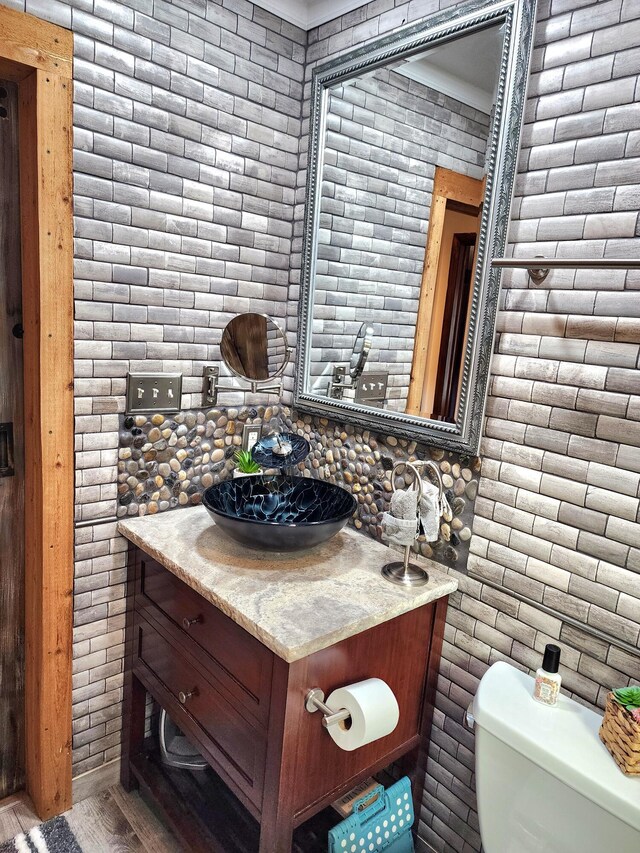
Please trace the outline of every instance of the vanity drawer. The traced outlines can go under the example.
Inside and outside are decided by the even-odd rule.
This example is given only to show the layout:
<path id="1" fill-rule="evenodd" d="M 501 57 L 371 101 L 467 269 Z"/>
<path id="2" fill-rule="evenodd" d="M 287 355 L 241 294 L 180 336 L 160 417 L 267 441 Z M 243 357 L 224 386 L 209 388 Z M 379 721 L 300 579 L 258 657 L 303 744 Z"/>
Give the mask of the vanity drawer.
<path id="1" fill-rule="evenodd" d="M 266 746 L 266 733 L 247 718 L 238 713 L 195 662 L 180 654 L 164 635 L 138 615 L 136 619 L 137 642 L 133 670 L 151 690 L 157 700 L 165 707 L 176 724 L 189 733 L 222 773 L 246 795 L 259 811 L 261 805 Z"/>
<path id="2" fill-rule="evenodd" d="M 137 609 L 145 615 L 154 616 L 153 609 L 157 608 L 179 627 L 178 639 L 187 636 L 210 656 L 213 673 L 233 695 L 236 699 L 265 724 L 268 717 L 273 654 L 268 649 L 214 606 L 208 602 L 174 575 L 151 558 L 140 555 Z"/>

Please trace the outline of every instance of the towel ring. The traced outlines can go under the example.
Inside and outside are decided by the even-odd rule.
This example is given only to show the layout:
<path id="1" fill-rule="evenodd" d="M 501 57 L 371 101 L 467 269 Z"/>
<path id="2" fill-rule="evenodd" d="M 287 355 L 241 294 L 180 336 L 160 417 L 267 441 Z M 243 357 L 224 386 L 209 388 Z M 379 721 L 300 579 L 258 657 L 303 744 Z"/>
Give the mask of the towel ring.
<path id="1" fill-rule="evenodd" d="M 413 485 L 417 487 L 419 501 L 422 497 L 423 492 L 422 483 L 422 478 L 416 466 L 412 462 L 399 461 L 394 464 L 392 472 L 392 491 L 396 493 L 397 489 L 395 482 L 395 476 L 397 471 L 400 467 L 409 468 L 413 471 L 415 478 Z"/>
<path id="2" fill-rule="evenodd" d="M 393 583 L 406 587 L 420 586 L 429 582 L 429 574 L 416 564 L 408 562 L 412 546 L 406 545 L 404 551 L 404 559 L 400 561 L 394 561 L 383 566 L 381 570 L 383 577 Z M 396 492 L 395 478 L 396 472 L 400 467 L 410 468 L 413 472 L 415 477 L 413 485 L 418 493 L 418 503 L 421 499 L 423 494 L 423 486 L 422 479 L 417 467 L 420 464 L 428 464 L 416 462 L 400 461 L 394 464 L 392 471 L 392 491 Z"/>
<path id="3" fill-rule="evenodd" d="M 439 467 L 435 463 L 430 460 L 417 460 L 412 464 L 417 467 L 422 467 L 431 471 L 435 474 L 435 476 L 439 490 L 439 500 L 441 500 L 444 492 L 444 487 Z"/>
<path id="4" fill-rule="evenodd" d="M 438 499 L 438 505 L 440 516 L 444 516 L 446 521 L 451 521 L 451 508 L 445 494 L 444 486 L 439 468 L 435 463 L 429 460 L 424 461 L 415 461 L 414 464 L 417 468 L 421 466 L 431 471 L 435 474 L 437 481 L 439 490 Z"/>

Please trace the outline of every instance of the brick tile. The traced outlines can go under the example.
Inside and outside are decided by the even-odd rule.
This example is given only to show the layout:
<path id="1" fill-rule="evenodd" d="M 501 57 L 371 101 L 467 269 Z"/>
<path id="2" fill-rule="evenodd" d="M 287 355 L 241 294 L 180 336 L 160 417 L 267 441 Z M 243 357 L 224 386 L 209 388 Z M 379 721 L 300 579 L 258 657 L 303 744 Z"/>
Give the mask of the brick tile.
<path id="1" fill-rule="evenodd" d="M 615 542 L 610 539 L 603 536 L 599 536 L 585 531 L 581 531 L 578 538 L 578 549 L 589 555 L 621 566 L 625 565 L 629 550 L 627 545 L 619 542 Z"/>
<path id="2" fill-rule="evenodd" d="M 571 38 L 566 38 L 552 43 L 546 46 L 544 57 L 544 67 L 548 68 L 561 65 L 565 65 L 588 58 L 591 53 L 591 46 L 593 37 L 592 33 L 588 32 Z"/>
<path id="3" fill-rule="evenodd" d="M 581 389 L 577 393 L 576 408 L 580 410 L 597 414 L 620 416 L 625 414 L 628 407 L 629 397 L 625 395 L 595 390 Z"/>
<path id="4" fill-rule="evenodd" d="M 599 629 L 610 635 L 619 637 L 629 643 L 636 644 L 640 635 L 640 625 L 616 614 L 607 611 L 594 604 L 590 606 L 588 619 L 588 623 L 594 627 Z M 634 618 L 636 613 L 634 610 Z"/>
<path id="5" fill-rule="evenodd" d="M 574 435 L 569 439 L 568 450 L 569 456 L 574 456 L 591 462 L 592 461 L 607 465 L 613 465 L 616 461 L 618 454 L 618 446 L 612 442 L 594 439 Z"/>
<path id="6" fill-rule="evenodd" d="M 596 428 L 598 423 L 598 419 L 597 415 L 578 411 L 576 412 L 565 409 L 554 408 L 551 412 L 549 427 L 554 430 L 558 430 L 577 435 L 592 437 L 596 436 Z"/>
<path id="7" fill-rule="evenodd" d="M 585 622 L 590 613 L 590 604 L 576 597 L 550 587 L 546 587 L 543 599 L 544 604 L 560 612 Z"/>
<path id="8" fill-rule="evenodd" d="M 623 471 L 640 472 L 640 455 L 637 446 L 632 446 L 623 444 L 619 446 L 616 462 L 618 468 Z"/>
<path id="9" fill-rule="evenodd" d="M 606 535 L 616 542 L 621 542 L 636 547 L 640 547 L 640 525 L 635 522 L 613 516 L 609 518 L 606 529 Z"/>
<path id="10" fill-rule="evenodd" d="M 623 494 L 627 495 L 636 496 L 640 485 L 640 475 L 630 471 L 625 471 L 609 466 L 594 462 L 590 462 L 588 468 L 588 472 L 585 480 L 590 484 L 607 488 L 615 482 L 617 490 Z"/>
<path id="11" fill-rule="evenodd" d="M 630 679 L 631 683 L 636 683 L 640 678 L 640 662 L 637 656 L 633 656 L 621 649 L 611 646 L 608 651 L 607 662 L 613 668 L 623 673 Z"/>
<path id="12" fill-rule="evenodd" d="M 597 429 L 596 433 L 599 438 L 615 441 L 622 441 L 626 444 L 632 444 L 636 446 L 640 446 L 640 423 L 634 422 L 620 418 L 617 418 L 606 415 L 601 415 L 598 419 Z"/>

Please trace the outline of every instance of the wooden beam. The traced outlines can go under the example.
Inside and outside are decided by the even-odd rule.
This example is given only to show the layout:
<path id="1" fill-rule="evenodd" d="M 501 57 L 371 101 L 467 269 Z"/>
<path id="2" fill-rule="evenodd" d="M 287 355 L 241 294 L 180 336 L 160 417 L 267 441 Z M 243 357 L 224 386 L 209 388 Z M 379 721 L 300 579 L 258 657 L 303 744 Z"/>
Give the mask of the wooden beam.
<path id="1" fill-rule="evenodd" d="M 2 6 L 0 10 L 0 74 L 18 84 L 20 139 L 20 203 L 24 344 L 25 486 L 26 543 L 25 556 L 25 637 L 26 767 L 27 789 L 42 820 L 71 807 L 71 662 L 72 658 L 74 457 L 73 450 L 73 250 L 72 187 L 72 87 L 73 33 L 40 19 Z"/>
<path id="2" fill-rule="evenodd" d="M 460 203 L 475 207 L 481 206 L 483 198 L 486 175 L 481 180 L 441 167 L 437 167 L 434 179 L 434 195 L 444 196 L 449 199 L 454 199 Z"/>
<path id="3" fill-rule="evenodd" d="M 0 51 L 2 58 L 23 67 L 39 69 L 59 75 L 68 79 L 72 79 L 73 34 L 69 31 L 33 16 L 3 7 L 0 13 L 0 29 L 2 33 Z M 16 80 L 15 76 L 7 79 Z"/>
<path id="4" fill-rule="evenodd" d="M 19 84 L 20 136 L 20 183 L 23 291 L 25 425 L 25 507 L 27 538 L 25 569 L 26 660 L 26 786 L 39 816 L 44 819 L 71 808 L 71 668 L 72 650 L 74 462 L 73 447 L 73 290 L 72 160 L 72 83 L 67 77 L 37 69 Z"/>
<path id="5" fill-rule="evenodd" d="M 0 79 L 15 82 L 19 82 L 29 76 L 33 71 L 32 67 L 17 64 L 5 59 L 0 55 Z"/>

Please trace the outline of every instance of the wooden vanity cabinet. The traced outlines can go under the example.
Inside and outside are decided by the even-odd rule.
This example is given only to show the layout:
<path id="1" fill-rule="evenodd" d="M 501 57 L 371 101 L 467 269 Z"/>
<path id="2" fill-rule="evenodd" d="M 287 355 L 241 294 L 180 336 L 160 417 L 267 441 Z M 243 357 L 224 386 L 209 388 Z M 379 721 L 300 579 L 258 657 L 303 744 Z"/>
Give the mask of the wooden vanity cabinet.
<path id="1" fill-rule="evenodd" d="M 208 763 L 260 825 L 259 839 L 237 847 L 251 853 L 290 853 L 294 829 L 363 779 L 396 761 L 412 777 L 416 810 L 419 815 L 447 600 L 443 597 L 289 664 L 137 547 L 130 546 L 122 781 L 127 790 L 140 782 L 163 809 L 170 824 L 190 851 L 216 849 L 210 840 L 200 845 L 180 810 L 162 801 L 158 783 L 144 776 L 146 690 L 201 751 Z M 350 753 L 337 748 L 323 725 L 321 714 L 305 711 L 305 696 L 311 687 L 321 687 L 327 696 L 334 688 L 370 677 L 381 677 L 393 690 L 400 706 L 400 721 L 392 734 Z"/>

